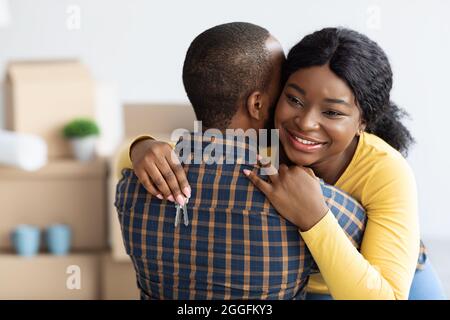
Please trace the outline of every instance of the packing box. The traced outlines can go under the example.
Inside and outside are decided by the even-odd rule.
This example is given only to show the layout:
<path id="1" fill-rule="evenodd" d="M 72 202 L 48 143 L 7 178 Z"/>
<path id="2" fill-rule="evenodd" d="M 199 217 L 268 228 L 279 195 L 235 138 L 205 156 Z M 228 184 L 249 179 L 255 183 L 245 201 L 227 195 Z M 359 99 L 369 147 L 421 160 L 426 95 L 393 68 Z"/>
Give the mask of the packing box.
<path id="1" fill-rule="evenodd" d="M 140 296 L 136 281 L 136 276 L 134 268 L 129 258 L 127 261 L 121 262 L 116 262 L 110 254 L 103 254 L 101 262 L 101 277 L 102 281 L 101 298 L 104 300 L 139 300 Z"/>
<path id="2" fill-rule="evenodd" d="M 91 300 L 100 298 L 100 255 L 92 253 L 78 253 L 65 256 L 55 256 L 48 254 L 42 254 L 32 257 L 21 257 L 14 254 L 0 254 L 0 299 L 69 299 L 74 299 Z"/>
<path id="3" fill-rule="evenodd" d="M 102 249 L 106 247 L 106 178 L 107 168 L 105 159 L 98 159 L 92 162 L 84 163 L 66 159 L 51 162 L 43 168 L 35 172 L 29 172 L 7 167 L 0 167 L 0 250 L 12 250 L 10 234 L 18 224 L 31 224 L 39 226 L 43 230 L 51 224 L 60 223 L 68 224 L 72 229 L 72 249 L 77 250 L 85 250 Z"/>
<path id="4" fill-rule="evenodd" d="M 45 139 L 48 145 L 48 152 L 49 158 L 69 157 L 71 153 L 67 142 L 62 135 L 62 129 L 65 124 L 77 117 L 85 117 L 94 118 L 95 114 L 94 103 L 94 83 L 87 68 L 78 61 L 35 61 L 33 62 L 12 62 L 7 67 L 5 83 L 5 128 L 14 131 L 39 135 Z"/>
<path id="5" fill-rule="evenodd" d="M 132 138 L 144 134 L 170 136 L 173 130 L 181 128 L 192 130 L 194 129 L 194 122 L 196 118 L 193 108 L 189 105 L 185 104 L 126 104 L 124 107 L 124 116 L 125 138 Z"/>

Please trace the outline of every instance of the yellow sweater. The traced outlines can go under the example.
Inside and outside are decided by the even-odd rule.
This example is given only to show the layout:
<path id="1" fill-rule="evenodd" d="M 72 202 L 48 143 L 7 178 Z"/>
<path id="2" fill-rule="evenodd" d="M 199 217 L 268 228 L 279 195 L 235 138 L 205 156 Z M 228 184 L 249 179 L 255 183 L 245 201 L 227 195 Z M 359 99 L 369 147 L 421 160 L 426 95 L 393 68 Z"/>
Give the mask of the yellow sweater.
<path id="1" fill-rule="evenodd" d="M 417 195 L 415 179 L 411 169 L 401 154 L 375 135 L 364 133 L 360 138 L 354 157 L 335 185 L 353 196 L 367 210 L 368 220 L 361 247 L 360 254 L 348 239 L 334 217 L 330 212 L 312 228 L 305 232 L 300 232 L 320 269 L 321 275 L 312 276 L 308 287 L 309 291 L 325 293 L 329 290 L 334 299 L 407 299 L 417 263 L 420 246 L 420 238 L 418 222 Z"/>
<path id="2" fill-rule="evenodd" d="M 367 212 L 368 220 L 360 251 L 358 252 L 342 230 L 331 211 L 312 228 L 305 232 L 300 232 L 322 273 L 311 276 L 307 291 L 319 293 L 329 293 L 336 299 L 407 299 L 419 256 L 420 240 L 418 222 L 416 185 L 414 176 L 406 160 L 394 149 L 374 134 L 362 133 L 355 154 L 349 165 L 335 185 L 350 194 L 363 205 Z M 132 168 L 128 148 L 123 148 L 119 157 L 118 168 Z"/>

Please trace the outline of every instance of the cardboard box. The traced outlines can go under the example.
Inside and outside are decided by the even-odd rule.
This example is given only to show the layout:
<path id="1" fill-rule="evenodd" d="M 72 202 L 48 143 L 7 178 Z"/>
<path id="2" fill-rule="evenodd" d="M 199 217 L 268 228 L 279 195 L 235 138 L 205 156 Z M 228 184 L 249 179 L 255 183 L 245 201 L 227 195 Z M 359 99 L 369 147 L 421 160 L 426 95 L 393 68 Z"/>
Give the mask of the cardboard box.
<path id="1" fill-rule="evenodd" d="M 78 61 L 34 61 L 32 62 L 14 62 L 7 65 L 5 84 L 5 129 L 26 133 L 36 134 L 44 138 L 48 144 L 48 152 L 49 158 L 70 157 L 71 153 L 68 143 L 63 137 L 62 130 L 64 125 L 75 118 L 80 116 L 94 118 L 95 114 L 94 105 L 94 83 L 87 68 Z"/>
<path id="2" fill-rule="evenodd" d="M 128 261 L 120 262 L 115 261 L 110 254 L 104 254 L 101 261 L 101 277 L 102 281 L 101 288 L 101 298 L 104 300 L 140 300 L 140 294 L 136 282 L 136 276 L 134 268 L 129 258 Z"/>
<path id="3" fill-rule="evenodd" d="M 10 239 L 10 233 L 19 224 L 33 224 L 39 226 L 43 229 L 50 224 L 59 223 L 65 223 L 71 226 L 73 235 L 72 248 L 76 250 L 85 250 L 104 249 L 106 245 L 106 175 L 107 171 L 106 162 L 102 159 L 98 159 L 92 162 L 83 163 L 72 160 L 53 161 L 43 168 L 35 172 L 28 172 L 12 168 L 0 167 L 0 249 L 7 250 L 12 250 Z"/>
<path id="4" fill-rule="evenodd" d="M 140 135 L 150 133 L 153 135 L 161 134 L 170 136 L 173 130 L 180 128 L 190 130 L 194 130 L 194 122 L 196 118 L 193 108 L 187 104 L 124 104 L 125 138 L 133 138 Z"/>
<path id="5" fill-rule="evenodd" d="M 100 255 L 95 253 L 79 253 L 61 257 L 44 254 L 28 258 L 21 257 L 14 254 L 0 254 L 0 299 L 76 299 L 91 300 L 100 298 Z"/>

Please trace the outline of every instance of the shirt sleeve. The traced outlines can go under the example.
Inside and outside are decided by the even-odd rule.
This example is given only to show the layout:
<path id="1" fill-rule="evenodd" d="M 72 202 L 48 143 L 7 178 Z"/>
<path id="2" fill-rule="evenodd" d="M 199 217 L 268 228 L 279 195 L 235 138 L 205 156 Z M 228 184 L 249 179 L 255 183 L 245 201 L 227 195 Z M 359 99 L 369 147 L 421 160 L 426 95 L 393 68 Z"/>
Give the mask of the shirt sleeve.
<path id="1" fill-rule="evenodd" d="M 311 229 L 300 233 L 312 254 L 328 287 L 333 298 L 338 299 L 408 299 L 409 292 L 418 258 L 420 245 L 420 237 L 417 212 L 417 195 L 415 181 L 413 174 L 406 162 L 397 160 L 384 163 L 378 166 L 377 170 L 372 170 L 372 175 L 364 189 L 362 201 L 368 215 L 368 219 L 360 251 L 355 248 L 330 211 Z"/>

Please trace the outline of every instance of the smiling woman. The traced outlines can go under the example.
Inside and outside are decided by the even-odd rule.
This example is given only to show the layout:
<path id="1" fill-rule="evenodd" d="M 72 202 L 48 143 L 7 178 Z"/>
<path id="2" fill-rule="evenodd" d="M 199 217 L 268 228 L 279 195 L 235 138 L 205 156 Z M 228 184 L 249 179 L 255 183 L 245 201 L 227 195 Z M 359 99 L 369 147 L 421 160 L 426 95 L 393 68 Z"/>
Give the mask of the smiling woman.
<path id="1" fill-rule="evenodd" d="M 280 130 L 280 139 L 287 157 L 296 166 L 311 168 L 317 177 L 345 191 L 359 201 L 366 210 L 368 219 L 360 251 L 356 250 L 330 212 L 325 212 L 320 192 L 311 185 L 313 180 L 301 170 L 281 168 L 278 176 L 272 177 L 270 186 L 252 173 L 249 178 L 263 191 L 280 214 L 293 223 L 297 225 L 320 270 L 322 276 L 312 276 L 308 291 L 315 293 L 329 293 L 336 299 L 408 299 L 409 292 L 418 264 L 417 259 L 421 248 L 417 209 L 417 193 L 414 175 L 404 157 L 414 138 L 400 120 L 405 113 L 390 101 L 390 93 L 392 86 L 392 71 L 386 55 L 378 45 L 363 35 L 349 29 L 327 28 L 304 37 L 289 53 L 284 74 L 285 86 L 278 103 L 275 114 L 275 127 Z M 443 298 L 438 283 L 434 294 L 424 298 Z M 309 186 L 307 195 L 297 192 L 305 189 L 305 185 Z M 304 207 L 317 209 L 304 211 Z"/>
<path id="2" fill-rule="evenodd" d="M 314 66 L 299 70 L 291 75 L 281 96 L 277 108 L 275 122 L 276 127 L 280 129 L 280 139 L 283 143 L 287 155 L 291 161 L 298 165 L 309 166 L 329 184 L 334 184 L 345 168 L 354 154 L 357 143 L 355 136 L 365 129 L 365 123 L 361 117 L 361 111 L 349 86 L 332 71 L 328 63 L 321 66 Z"/>

